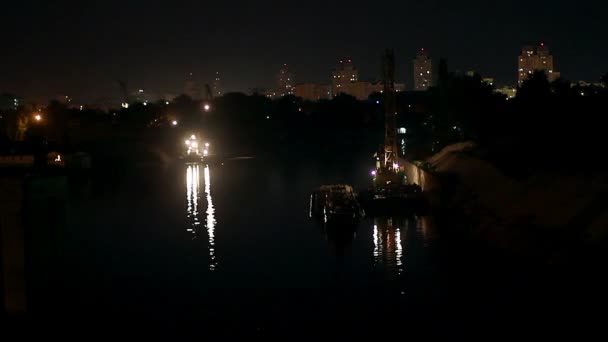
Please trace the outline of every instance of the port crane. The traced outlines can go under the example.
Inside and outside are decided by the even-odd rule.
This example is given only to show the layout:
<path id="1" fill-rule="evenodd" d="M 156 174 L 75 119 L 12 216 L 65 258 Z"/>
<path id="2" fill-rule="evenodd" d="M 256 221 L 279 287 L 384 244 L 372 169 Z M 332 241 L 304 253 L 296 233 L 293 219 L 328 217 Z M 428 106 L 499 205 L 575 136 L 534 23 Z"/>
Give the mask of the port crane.
<path id="1" fill-rule="evenodd" d="M 382 70 L 383 78 L 383 90 L 385 110 L 385 126 L 384 143 L 380 150 L 376 155 L 376 169 L 374 172 L 375 187 L 382 187 L 392 185 L 403 184 L 398 175 L 399 167 L 399 161 L 397 141 L 397 108 L 395 94 L 394 76 L 395 72 L 395 62 L 394 51 L 388 48 L 383 56 Z"/>

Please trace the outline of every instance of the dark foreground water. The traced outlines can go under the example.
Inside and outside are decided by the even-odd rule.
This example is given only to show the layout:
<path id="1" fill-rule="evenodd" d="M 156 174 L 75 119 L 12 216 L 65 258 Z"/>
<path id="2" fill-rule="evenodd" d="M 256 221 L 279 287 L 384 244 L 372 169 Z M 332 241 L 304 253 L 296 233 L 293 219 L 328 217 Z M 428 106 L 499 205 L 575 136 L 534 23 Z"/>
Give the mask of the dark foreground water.
<path id="1" fill-rule="evenodd" d="M 430 336 L 469 331 L 488 331 L 495 336 L 530 326 L 545 331 L 586 311 L 580 288 L 564 291 L 572 283 L 581 283 L 564 270 L 557 272 L 530 263 L 512 260 L 459 239 L 444 219 L 427 216 L 365 218 L 353 232 L 329 231 L 308 218 L 308 193 L 319 184 L 343 182 L 367 187 L 369 171 L 364 164 L 323 163 L 308 161 L 288 163 L 258 159 L 230 161 L 221 166 L 176 165 L 163 169 L 142 167 L 114 181 L 106 181 L 94 186 L 90 195 L 77 195 L 70 201 L 64 251 L 48 298 L 40 301 L 40 313 L 33 315 L 33 322 L 58 322 L 104 330 L 131 328 L 199 336 L 216 335 L 279 335 L 293 338 L 308 333 L 330 333 L 345 336 L 406 336 L 414 332 Z"/>

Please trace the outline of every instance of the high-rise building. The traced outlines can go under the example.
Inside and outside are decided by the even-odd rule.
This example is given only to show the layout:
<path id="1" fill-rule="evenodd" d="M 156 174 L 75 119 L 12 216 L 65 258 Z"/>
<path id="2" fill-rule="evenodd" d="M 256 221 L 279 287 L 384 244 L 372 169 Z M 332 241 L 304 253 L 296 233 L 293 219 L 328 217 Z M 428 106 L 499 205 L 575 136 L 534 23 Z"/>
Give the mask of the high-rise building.
<path id="1" fill-rule="evenodd" d="M 294 78 L 293 74 L 289 70 L 287 64 L 284 64 L 277 75 L 276 79 L 277 83 L 276 96 L 281 97 L 289 95 L 293 95 L 294 89 L 293 90 L 294 82 Z"/>
<path id="2" fill-rule="evenodd" d="M 346 60 L 340 60 L 338 66 L 334 70 L 332 74 L 332 95 L 336 96 L 341 93 L 350 93 L 347 89 L 351 83 L 355 83 L 358 82 L 358 70 L 354 67 L 351 59 Z"/>
<path id="3" fill-rule="evenodd" d="M 529 46 L 525 46 L 522 48 L 522 52 L 518 59 L 518 83 L 520 84 L 532 73 L 537 70 L 545 71 L 549 80 L 551 82 L 559 78 L 560 74 L 554 70 L 553 56 L 551 54 L 547 46 L 541 42 L 538 47 Z"/>
<path id="4" fill-rule="evenodd" d="M 414 82 L 414 90 L 419 91 L 423 91 L 429 88 L 432 84 L 432 64 L 431 59 L 426 52 L 424 48 L 421 48 L 417 53 L 417 57 L 413 60 Z"/>
<path id="5" fill-rule="evenodd" d="M 216 97 L 222 96 L 223 94 L 221 86 L 221 80 L 219 72 L 216 72 L 215 75 L 213 82 L 212 88 L 213 96 Z"/>

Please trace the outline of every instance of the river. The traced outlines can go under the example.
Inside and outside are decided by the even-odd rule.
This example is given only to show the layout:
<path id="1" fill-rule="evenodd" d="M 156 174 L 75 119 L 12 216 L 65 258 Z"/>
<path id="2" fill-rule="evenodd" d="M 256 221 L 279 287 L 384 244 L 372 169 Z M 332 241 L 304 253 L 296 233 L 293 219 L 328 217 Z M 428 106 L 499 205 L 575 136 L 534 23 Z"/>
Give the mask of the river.
<path id="1" fill-rule="evenodd" d="M 95 325 L 101 316 L 111 324 L 128 325 L 144 322 L 162 330 L 177 330 L 188 335 L 269 335 L 300 332 L 335 332 L 342 336 L 385 335 L 401 336 L 406 328 L 429 336 L 449 334 L 453 331 L 505 328 L 516 322 L 535 326 L 538 314 L 546 315 L 562 305 L 552 299 L 558 290 L 546 290 L 551 278 L 533 264 L 519 263 L 476 246 L 465 239 L 454 239 L 448 222 L 432 216 L 365 217 L 354 232 L 329 232 L 308 216 L 308 195 L 312 189 L 322 184 L 345 182 L 360 188 L 369 185 L 369 171 L 364 162 L 324 163 L 307 160 L 292 162 L 254 158 L 229 161 L 217 166 L 175 164 L 163 170 L 142 168 L 124 175 L 119 182 L 98 187 L 87 196 L 79 195 L 69 201 L 65 244 L 55 285 L 57 289 L 47 308 L 60 320 L 73 320 Z"/>

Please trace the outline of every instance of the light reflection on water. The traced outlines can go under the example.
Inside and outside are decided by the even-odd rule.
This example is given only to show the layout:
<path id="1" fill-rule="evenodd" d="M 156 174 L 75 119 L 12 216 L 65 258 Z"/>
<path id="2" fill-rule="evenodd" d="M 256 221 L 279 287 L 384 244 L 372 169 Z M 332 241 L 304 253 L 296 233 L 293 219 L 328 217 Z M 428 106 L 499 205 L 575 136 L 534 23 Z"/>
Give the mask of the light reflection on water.
<path id="1" fill-rule="evenodd" d="M 374 249 L 373 255 L 374 257 L 374 266 L 383 266 L 389 276 L 400 275 L 404 272 L 404 239 L 408 231 L 409 225 L 409 220 L 402 218 L 379 218 L 374 219 L 373 233 Z"/>
<path id="2" fill-rule="evenodd" d="M 198 238 L 202 232 L 200 229 L 201 222 L 199 209 L 200 189 L 200 167 L 197 163 L 196 165 L 188 165 L 186 171 L 186 185 L 187 207 L 187 215 L 190 225 L 187 231 L 193 235 L 193 240 Z M 209 165 L 204 167 L 204 186 L 206 205 L 205 216 L 205 227 L 208 238 L 209 258 L 209 270 L 214 271 L 217 266 L 217 262 L 215 252 L 215 230 L 217 222 L 215 216 L 215 209 L 212 201 L 211 192 L 211 186 Z"/>
<path id="3" fill-rule="evenodd" d="M 199 165 L 188 165 L 186 172 L 187 202 L 187 216 L 191 224 L 190 228 L 187 229 L 187 231 L 193 234 L 193 239 L 196 239 L 198 234 L 198 227 L 200 223 L 198 215 L 199 214 L 198 210 L 199 192 L 200 194 L 199 185 Z"/>
<path id="4" fill-rule="evenodd" d="M 215 227 L 217 222 L 215 218 L 215 209 L 213 205 L 211 194 L 211 189 L 210 172 L 208 164 L 204 170 L 204 177 L 206 198 L 207 202 L 206 219 L 206 226 L 208 235 L 209 253 L 210 259 L 209 268 L 211 271 L 215 270 L 217 266 L 217 262 L 215 254 Z"/>
<path id="5" fill-rule="evenodd" d="M 428 217 L 417 217 L 413 216 L 408 218 L 388 217 L 390 218 L 382 217 L 374 218 L 372 238 L 374 245 L 373 255 L 374 261 L 374 267 L 383 268 L 389 276 L 398 275 L 403 274 L 406 268 L 406 253 L 413 253 L 412 247 L 418 246 L 418 252 L 413 252 L 420 254 L 420 248 L 425 249 L 429 247 L 432 241 L 436 239 L 437 237 L 432 220 Z"/>

